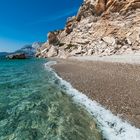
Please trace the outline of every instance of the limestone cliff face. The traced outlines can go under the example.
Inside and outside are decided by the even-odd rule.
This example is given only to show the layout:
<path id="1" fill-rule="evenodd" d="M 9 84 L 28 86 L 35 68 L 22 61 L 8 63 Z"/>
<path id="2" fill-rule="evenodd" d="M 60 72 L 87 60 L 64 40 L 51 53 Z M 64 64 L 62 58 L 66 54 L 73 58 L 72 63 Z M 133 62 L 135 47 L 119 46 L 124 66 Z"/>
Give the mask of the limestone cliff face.
<path id="1" fill-rule="evenodd" d="M 84 1 L 78 12 L 76 16 L 70 17 L 67 21 L 64 30 L 52 32 L 48 33 L 48 42 L 44 43 L 37 53 L 39 57 L 60 57 L 65 58 L 70 56 L 79 55 L 81 56 L 86 55 L 101 55 L 99 56 L 116 54 L 133 53 L 140 52 L 140 0 L 84 0 Z"/>

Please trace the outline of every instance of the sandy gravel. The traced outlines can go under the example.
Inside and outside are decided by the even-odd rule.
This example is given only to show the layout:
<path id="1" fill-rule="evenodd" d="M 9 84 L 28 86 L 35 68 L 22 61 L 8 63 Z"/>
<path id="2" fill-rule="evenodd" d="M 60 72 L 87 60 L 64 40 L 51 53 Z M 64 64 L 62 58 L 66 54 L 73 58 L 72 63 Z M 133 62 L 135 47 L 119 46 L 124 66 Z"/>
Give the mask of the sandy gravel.
<path id="1" fill-rule="evenodd" d="M 58 64 L 54 65 L 53 67 L 60 76 L 64 79 L 71 83 L 75 88 L 84 93 L 89 97 L 94 100 L 95 100 L 111 111 L 115 114 L 118 115 L 133 125 L 134 125 L 139 128 L 140 128 L 140 65 L 125 64 L 117 63 L 106 62 L 96 61 L 80 61 L 76 60 L 72 59 L 74 60 L 57 60 Z"/>
<path id="2" fill-rule="evenodd" d="M 71 57 L 72 59 L 76 59 L 82 61 L 88 61 L 86 60 L 91 61 L 96 61 L 111 62 L 117 62 L 121 63 L 136 64 L 140 64 L 140 53 L 136 53 L 134 54 L 128 54 L 118 55 L 104 56 L 101 57 L 97 56 L 85 56 Z"/>

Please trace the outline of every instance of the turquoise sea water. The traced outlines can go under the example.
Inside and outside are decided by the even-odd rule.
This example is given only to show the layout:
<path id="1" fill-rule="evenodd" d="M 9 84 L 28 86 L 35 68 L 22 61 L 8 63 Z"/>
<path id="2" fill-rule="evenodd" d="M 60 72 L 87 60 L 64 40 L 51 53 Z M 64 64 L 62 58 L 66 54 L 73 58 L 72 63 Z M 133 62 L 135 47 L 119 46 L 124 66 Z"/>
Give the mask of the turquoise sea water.
<path id="1" fill-rule="evenodd" d="M 88 113 L 88 112 L 78 105 L 74 103 L 70 97 L 66 93 L 64 87 L 60 85 L 59 79 L 57 79 L 52 71 L 46 69 L 44 65 L 48 60 L 34 59 L 28 59 L 26 60 L 0 60 L 0 140 L 98 140 L 102 139 L 100 133 L 96 128 L 95 120 Z"/>

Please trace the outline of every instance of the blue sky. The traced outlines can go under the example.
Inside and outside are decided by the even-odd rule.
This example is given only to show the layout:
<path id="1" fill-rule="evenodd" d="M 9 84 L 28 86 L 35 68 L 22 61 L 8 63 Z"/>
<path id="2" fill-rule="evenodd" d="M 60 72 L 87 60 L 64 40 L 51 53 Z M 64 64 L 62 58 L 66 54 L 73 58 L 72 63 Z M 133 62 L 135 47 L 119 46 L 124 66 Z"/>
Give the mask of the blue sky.
<path id="1" fill-rule="evenodd" d="M 0 0 L 0 52 L 3 51 L 13 51 L 19 48 L 20 48 L 26 44 L 28 44 L 32 43 L 36 41 L 46 41 L 47 32 L 57 29 L 61 29 L 64 27 L 67 17 L 75 15 L 77 13 L 78 9 L 81 4 L 83 0 Z"/>

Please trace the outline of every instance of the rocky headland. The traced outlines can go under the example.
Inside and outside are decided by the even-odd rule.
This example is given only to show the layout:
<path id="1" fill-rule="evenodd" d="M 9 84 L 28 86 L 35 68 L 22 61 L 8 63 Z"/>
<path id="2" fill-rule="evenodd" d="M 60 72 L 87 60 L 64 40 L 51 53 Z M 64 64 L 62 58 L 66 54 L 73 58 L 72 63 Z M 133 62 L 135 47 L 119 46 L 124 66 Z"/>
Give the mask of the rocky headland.
<path id="1" fill-rule="evenodd" d="M 48 33 L 48 37 L 47 42 L 43 43 L 38 49 L 36 56 L 39 57 L 45 57 L 43 58 L 54 57 L 65 58 L 73 56 L 89 56 L 93 55 L 100 56 L 118 55 L 125 54 L 134 54 L 140 51 L 140 1 L 138 0 L 84 0 L 83 4 L 80 7 L 76 16 L 71 17 L 67 19 L 66 25 L 63 30 L 54 31 Z"/>

